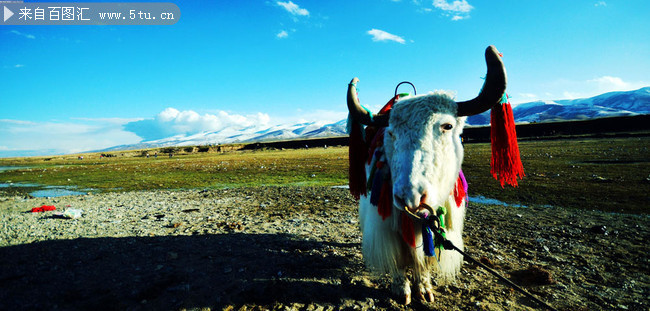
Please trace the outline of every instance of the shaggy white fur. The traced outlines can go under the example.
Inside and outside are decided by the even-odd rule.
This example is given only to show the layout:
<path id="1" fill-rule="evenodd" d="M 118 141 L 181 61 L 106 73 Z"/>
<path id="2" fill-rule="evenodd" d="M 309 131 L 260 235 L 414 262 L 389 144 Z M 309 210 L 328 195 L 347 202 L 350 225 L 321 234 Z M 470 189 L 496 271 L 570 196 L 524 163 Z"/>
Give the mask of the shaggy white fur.
<path id="1" fill-rule="evenodd" d="M 370 194 L 361 198 L 359 210 L 361 227 L 363 236 L 362 248 L 365 263 L 379 273 L 390 273 L 393 278 L 393 290 L 398 294 L 404 295 L 408 304 L 411 294 L 410 285 L 405 273 L 406 268 L 412 268 L 417 288 L 422 296 L 433 298 L 430 277 L 430 266 L 437 270 L 438 279 L 444 281 L 453 279 L 459 271 L 462 263 L 462 256 L 455 251 L 443 250 L 439 262 L 434 258 L 427 258 L 422 249 L 421 224 L 415 224 L 416 248 L 412 248 L 402 241 L 399 225 L 399 219 L 401 212 L 405 207 L 415 211 L 421 201 L 432 207 L 444 206 L 447 210 L 446 218 L 447 236 L 458 248 L 463 249 L 462 231 L 465 214 L 465 201 L 457 208 L 452 191 L 458 177 L 463 157 L 463 148 L 459 137 L 464 126 L 465 117 L 456 117 L 457 106 L 449 93 L 439 91 L 429 94 L 402 98 L 393 106 L 384 139 L 384 150 L 387 162 L 390 166 L 393 184 L 393 215 L 384 221 L 377 211 L 377 206 L 372 205 L 369 200 Z M 371 172 L 367 166 L 366 172 Z"/>

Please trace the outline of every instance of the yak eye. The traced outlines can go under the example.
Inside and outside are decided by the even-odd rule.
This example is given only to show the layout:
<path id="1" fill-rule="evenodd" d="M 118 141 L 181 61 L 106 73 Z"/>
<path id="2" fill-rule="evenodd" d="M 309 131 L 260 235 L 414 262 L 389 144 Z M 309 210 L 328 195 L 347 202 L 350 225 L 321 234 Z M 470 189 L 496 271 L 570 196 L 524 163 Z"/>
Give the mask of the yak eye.
<path id="1" fill-rule="evenodd" d="M 444 123 L 446 124 L 441 125 L 441 128 L 444 130 L 448 131 L 452 129 L 453 127 L 453 125 L 449 123 Z"/>

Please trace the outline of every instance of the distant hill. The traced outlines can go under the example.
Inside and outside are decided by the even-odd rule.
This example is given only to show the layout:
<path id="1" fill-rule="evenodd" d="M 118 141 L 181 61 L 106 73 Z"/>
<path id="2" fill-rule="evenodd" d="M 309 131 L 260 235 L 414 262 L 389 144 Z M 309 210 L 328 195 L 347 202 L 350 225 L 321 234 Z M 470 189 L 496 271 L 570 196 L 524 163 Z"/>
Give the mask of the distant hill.
<path id="1" fill-rule="evenodd" d="M 240 131 L 230 131 L 204 132 L 191 135 L 178 135 L 162 139 L 142 142 L 137 144 L 116 146 L 98 151 L 98 152 L 124 150 L 155 148 L 177 146 L 188 146 L 214 144 L 241 143 L 275 141 L 340 136 L 346 135 L 346 119 L 334 123 L 316 122 L 309 122 L 290 125 L 283 125 L 273 126 L 263 130 L 257 130 L 254 128 L 247 128 Z"/>
<path id="2" fill-rule="evenodd" d="M 623 92 L 612 92 L 599 95 L 591 98 L 568 100 L 542 101 L 531 102 L 517 105 L 513 109 L 513 114 L 517 123 L 529 122 L 527 123 L 541 122 L 583 120 L 605 117 L 624 116 L 630 116 L 646 114 L 650 114 L 650 87 L 645 87 L 638 90 Z M 490 118 L 490 112 L 488 111 L 482 114 L 469 117 L 467 121 L 468 125 L 488 125 Z"/>
<path id="3" fill-rule="evenodd" d="M 591 98 L 569 100 L 539 101 L 520 104 L 512 108 L 516 123 L 536 123 L 592 119 L 606 117 L 643 115 L 650 114 L 650 86 L 633 91 L 605 93 Z M 241 143 L 262 142 L 325 137 L 346 136 L 346 119 L 334 123 L 316 122 L 309 122 L 290 125 L 278 125 L 261 130 L 256 127 L 251 127 L 240 130 L 229 129 L 213 132 L 205 132 L 189 135 L 178 135 L 161 139 L 141 142 L 137 144 L 116 146 L 99 151 L 110 151 L 155 148 L 163 147 L 234 143 Z M 490 112 L 488 111 L 482 114 L 469 117 L 467 123 L 472 126 L 489 125 Z"/>

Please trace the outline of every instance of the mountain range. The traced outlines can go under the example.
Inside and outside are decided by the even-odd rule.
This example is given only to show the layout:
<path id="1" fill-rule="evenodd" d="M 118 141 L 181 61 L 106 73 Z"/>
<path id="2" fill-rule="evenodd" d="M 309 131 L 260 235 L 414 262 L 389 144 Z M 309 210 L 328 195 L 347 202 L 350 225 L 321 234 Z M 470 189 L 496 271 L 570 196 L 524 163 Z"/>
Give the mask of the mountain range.
<path id="1" fill-rule="evenodd" d="M 346 126 L 347 120 L 343 119 L 335 123 L 319 122 L 308 122 L 289 125 L 277 125 L 261 130 L 255 127 L 250 127 L 239 130 L 231 130 L 227 129 L 213 132 L 203 132 L 191 135 L 177 135 L 162 139 L 146 141 L 136 144 L 116 146 L 98 151 L 110 151 L 154 148 L 178 146 L 189 146 L 215 144 L 260 142 L 267 141 L 275 141 L 310 138 L 329 137 L 341 136 L 346 135 Z"/>
<path id="2" fill-rule="evenodd" d="M 516 123 L 534 123 L 560 121 L 581 120 L 606 117 L 623 116 L 631 116 L 645 114 L 650 114 L 650 87 L 645 87 L 634 91 L 614 92 L 606 93 L 589 98 L 568 100 L 542 101 L 537 101 L 516 105 L 513 109 L 513 113 Z M 468 125 L 488 125 L 490 118 L 490 111 L 484 113 L 469 117 L 467 121 Z"/>
<path id="3" fill-rule="evenodd" d="M 596 118 L 650 114 L 650 87 L 645 87 L 634 91 L 612 92 L 589 98 L 568 100 L 542 101 L 537 101 L 520 104 L 513 107 L 513 114 L 517 123 L 533 123 L 591 119 Z M 233 143 L 243 143 L 324 137 L 341 136 L 346 135 L 346 119 L 333 123 L 321 122 L 317 121 L 286 125 L 277 125 L 261 130 L 257 127 L 250 127 L 239 130 L 228 129 L 212 132 L 203 132 L 190 135 L 178 135 L 156 140 L 146 141 L 137 144 L 116 146 L 99 151 L 108 151 L 165 147 Z M 483 126 L 489 124 L 490 112 L 488 111 L 482 114 L 468 117 L 467 124 L 471 126 Z"/>

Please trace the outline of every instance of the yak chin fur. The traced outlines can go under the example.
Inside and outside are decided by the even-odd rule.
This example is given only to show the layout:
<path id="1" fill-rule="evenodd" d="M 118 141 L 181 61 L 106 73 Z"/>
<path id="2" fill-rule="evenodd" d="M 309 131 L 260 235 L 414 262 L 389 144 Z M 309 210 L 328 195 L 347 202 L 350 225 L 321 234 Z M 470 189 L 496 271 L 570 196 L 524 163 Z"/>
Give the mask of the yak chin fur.
<path id="1" fill-rule="evenodd" d="M 457 105 L 450 94 L 442 91 L 436 91 L 435 93 L 406 97 L 394 104 L 384 139 L 386 160 L 390 167 L 393 185 L 393 210 L 391 216 L 383 220 L 377 211 L 377 206 L 370 204 L 370 192 L 366 197 L 361 197 L 359 210 L 361 231 L 363 235 L 362 250 L 366 265 L 380 273 L 390 273 L 393 278 L 393 291 L 410 296 L 410 286 L 405 274 L 406 268 L 411 267 L 421 293 L 431 291 L 430 267 L 436 270 L 437 280 L 443 282 L 455 279 L 463 260 L 462 255 L 452 250 L 443 250 L 439 261 L 434 257 L 425 257 L 422 245 L 421 224 L 415 221 L 416 248 L 411 248 L 402 239 L 399 226 L 400 213 L 404 208 L 403 203 L 412 208 L 417 207 L 422 200 L 432 207 L 444 206 L 447 211 L 445 220 L 447 236 L 458 248 L 463 249 L 462 234 L 466 202 L 457 207 L 452 192 L 458 177 L 463 157 L 463 148 L 459 137 L 465 124 L 465 117 L 456 117 Z M 444 129 L 444 124 L 450 124 L 453 128 L 449 130 Z M 400 197 L 402 206 L 396 201 L 395 197 Z M 366 166 L 366 173 L 371 170 Z"/>

